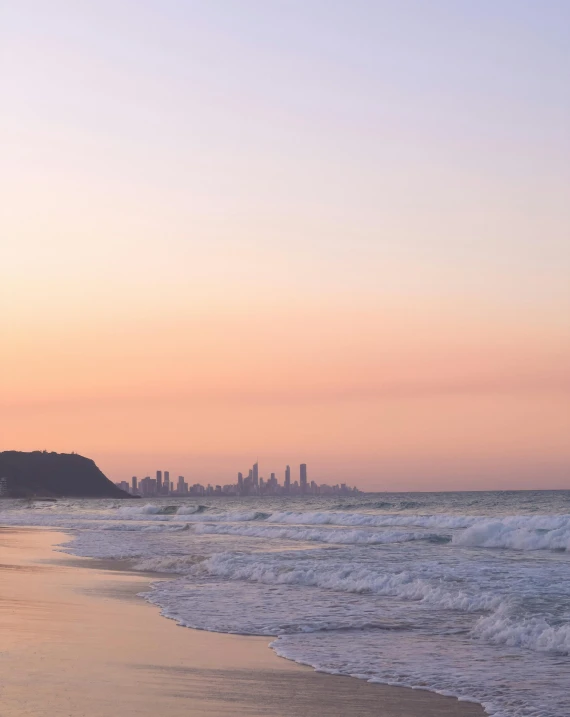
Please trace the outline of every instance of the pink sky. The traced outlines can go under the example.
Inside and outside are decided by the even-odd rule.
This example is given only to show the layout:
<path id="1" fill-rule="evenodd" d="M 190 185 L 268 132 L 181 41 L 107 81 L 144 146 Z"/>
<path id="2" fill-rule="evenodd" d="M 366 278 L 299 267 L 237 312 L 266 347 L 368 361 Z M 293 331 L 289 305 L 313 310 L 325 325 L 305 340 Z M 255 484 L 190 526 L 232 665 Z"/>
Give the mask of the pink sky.
<path id="1" fill-rule="evenodd" d="M 158 17 L 139 4 L 101 2 L 90 9 L 59 0 L 49 6 L 35 1 L 7 11 L 5 53 L 10 65 L 0 129 L 6 139 L 0 220 L 1 304 L 0 449 L 75 451 L 93 458 L 114 481 L 165 469 L 192 481 L 230 482 L 259 455 L 262 475 L 307 461 L 311 479 L 355 482 L 363 489 L 402 490 L 570 487 L 570 174 L 570 106 L 564 81 L 570 62 L 554 6 L 538 18 L 526 8 L 482 2 L 472 9 L 442 2 L 431 16 L 419 3 L 410 14 L 398 3 L 335 5 L 334 13 L 319 3 L 246 4 L 241 12 L 228 2 L 184 6 L 166 1 Z M 479 30 L 492 21 L 494 30 L 481 48 Z"/>

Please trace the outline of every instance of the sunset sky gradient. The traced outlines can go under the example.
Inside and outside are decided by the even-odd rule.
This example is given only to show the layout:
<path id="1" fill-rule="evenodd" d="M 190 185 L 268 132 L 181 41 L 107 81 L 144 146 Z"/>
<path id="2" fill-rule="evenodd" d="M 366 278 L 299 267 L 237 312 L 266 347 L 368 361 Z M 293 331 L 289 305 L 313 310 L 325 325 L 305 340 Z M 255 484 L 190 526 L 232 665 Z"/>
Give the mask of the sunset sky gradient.
<path id="1" fill-rule="evenodd" d="M 570 487 L 570 5 L 562 0 L 411 1 L 257 0 L 20 1 L 0 7 L 1 112 L 0 303 L 0 449 L 75 451 L 94 458 L 113 481 L 163 468 L 194 481 L 230 482 L 259 455 L 261 475 L 307 461 L 311 480 L 356 482 L 362 489 L 405 490 Z"/>

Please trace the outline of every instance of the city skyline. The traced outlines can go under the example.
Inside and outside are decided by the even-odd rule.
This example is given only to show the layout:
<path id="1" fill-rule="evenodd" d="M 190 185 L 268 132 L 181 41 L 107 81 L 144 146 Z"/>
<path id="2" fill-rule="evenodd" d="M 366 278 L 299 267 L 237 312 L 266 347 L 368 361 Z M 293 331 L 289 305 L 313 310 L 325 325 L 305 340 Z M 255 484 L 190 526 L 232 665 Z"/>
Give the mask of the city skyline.
<path id="1" fill-rule="evenodd" d="M 331 485 L 327 484 L 318 484 L 315 480 L 308 481 L 307 463 L 299 464 L 299 480 L 291 481 L 291 469 L 289 465 L 285 467 L 283 484 L 279 483 L 275 472 L 271 472 L 268 480 L 259 475 L 259 465 L 257 460 L 244 478 L 243 472 L 238 472 L 236 483 L 221 483 L 213 485 L 209 483 L 205 486 L 200 483 L 189 484 L 182 475 L 178 476 L 177 483 L 170 482 L 170 471 L 156 470 L 155 479 L 148 475 L 141 479 L 133 475 L 129 481 L 125 480 L 115 482 L 115 486 L 136 497 L 231 496 L 285 496 L 295 496 L 304 497 L 322 495 L 356 495 L 361 492 L 355 487 L 344 483 Z"/>

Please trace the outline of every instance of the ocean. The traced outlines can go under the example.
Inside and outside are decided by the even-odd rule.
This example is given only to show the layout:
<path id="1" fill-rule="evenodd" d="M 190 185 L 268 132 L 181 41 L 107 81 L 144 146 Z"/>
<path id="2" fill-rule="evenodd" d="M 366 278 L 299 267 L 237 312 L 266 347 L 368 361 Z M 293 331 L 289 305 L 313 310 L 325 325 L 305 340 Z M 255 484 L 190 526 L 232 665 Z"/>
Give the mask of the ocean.
<path id="1" fill-rule="evenodd" d="M 0 500 L 0 525 L 53 526 L 70 532 L 70 539 L 60 550 L 83 556 L 132 559 L 135 568 L 173 574 L 173 579 L 157 582 L 144 598 L 160 607 L 163 615 L 185 626 L 212 631 L 266 636 L 276 654 L 325 672 L 378 682 L 424 689 L 481 703 L 488 714 L 498 717 L 568 717 L 570 713 L 570 491 L 365 494 L 356 498 L 169 498 L 133 501 L 63 499 L 54 503 Z"/>

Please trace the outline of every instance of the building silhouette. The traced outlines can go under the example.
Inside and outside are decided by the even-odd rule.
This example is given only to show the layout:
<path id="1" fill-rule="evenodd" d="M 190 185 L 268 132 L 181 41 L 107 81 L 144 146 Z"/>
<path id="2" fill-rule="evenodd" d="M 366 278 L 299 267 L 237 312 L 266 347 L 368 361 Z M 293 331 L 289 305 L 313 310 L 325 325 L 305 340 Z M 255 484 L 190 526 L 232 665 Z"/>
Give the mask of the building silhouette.
<path id="1" fill-rule="evenodd" d="M 307 464 L 300 464 L 300 488 L 301 494 L 307 494 Z"/>
<path id="2" fill-rule="evenodd" d="M 341 495 L 359 495 L 359 490 L 344 483 L 335 485 L 319 484 L 315 481 L 308 481 L 307 464 L 300 464 L 299 481 L 291 482 L 291 469 L 288 464 L 285 469 L 283 485 L 281 485 L 275 473 L 271 472 L 267 481 L 259 475 L 259 465 L 256 461 L 246 477 L 240 471 L 237 475 L 237 483 L 210 485 L 204 486 L 199 483 L 188 485 L 183 476 L 179 476 L 177 484 L 170 480 L 169 472 L 157 470 L 155 480 L 147 476 L 140 480 L 134 475 L 129 484 L 126 480 L 115 484 L 133 495 L 145 497 L 176 496 L 281 496 L 301 497 Z M 6 480 L 2 488 L 7 493 Z"/>

